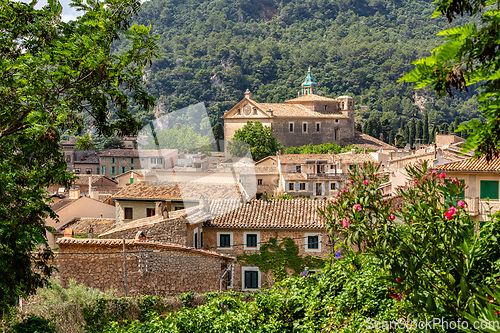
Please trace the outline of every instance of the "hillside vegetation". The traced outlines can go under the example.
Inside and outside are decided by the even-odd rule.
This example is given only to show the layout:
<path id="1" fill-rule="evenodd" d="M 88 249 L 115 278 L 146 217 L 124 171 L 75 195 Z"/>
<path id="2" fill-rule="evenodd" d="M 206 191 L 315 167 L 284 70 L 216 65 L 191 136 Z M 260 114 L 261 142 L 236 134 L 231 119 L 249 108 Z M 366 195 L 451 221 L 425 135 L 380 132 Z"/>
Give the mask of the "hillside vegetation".
<path id="1" fill-rule="evenodd" d="M 397 131 L 411 117 L 423 118 L 423 108 L 429 112 L 429 125 L 450 123 L 457 118 L 462 121 L 478 116 L 477 105 L 472 93 L 437 100 L 430 92 L 416 91 L 408 84 L 396 81 L 413 67 L 412 61 L 427 55 L 442 39 L 435 34 L 449 26 L 444 18 L 430 19 L 434 8 L 431 1 L 415 0 L 300 0 L 293 1 L 251 0 L 152 0 L 143 4 L 143 8 L 137 20 L 139 24 L 152 24 L 152 33 L 160 36 L 158 43 L 160 56 L 145 75 L 152 92 L 157 98 L 156 115 L 200 102 L 206 102 L 213 126 L 219 120 L 223 113 L 243 97 L 243 93 L 248 87 L 254 94 L 254 99 L 260 102 L 281 102 L 295 97 L 310 65 L 321 95 L 332 97 L 347 94 L 354 96 L 358 109 L 358 119 L 363 121 L 373 117 L 381 121 L 388 120 L 393 130 Z M 141 120 L 150 120 L 154 116 L 135 110 Z M 128 48 L 126 41 L 115 46 L 118 51 Z M 454 24 L 464 23 L 462 18 Z"/>

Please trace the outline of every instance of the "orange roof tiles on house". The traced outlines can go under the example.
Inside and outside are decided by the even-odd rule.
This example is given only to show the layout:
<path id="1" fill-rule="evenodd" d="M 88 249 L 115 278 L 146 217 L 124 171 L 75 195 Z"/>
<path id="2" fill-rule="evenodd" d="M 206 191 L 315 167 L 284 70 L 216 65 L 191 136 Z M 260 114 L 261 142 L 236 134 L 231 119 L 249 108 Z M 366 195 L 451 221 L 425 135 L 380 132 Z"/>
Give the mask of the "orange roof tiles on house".
<path id="1" fill-rule="evenodd" d="M 378 163 L 376 159 L 371 155 L 369 153 L 353 154 L 350 152 L 345 152 L 347 153 L 343 153 L 335 155 L 336 160 L 339 161 L 339 160 L 343 163 L 357 164 L 361 164 L 370 162 L 374 163 Z"/>
<path id="2" fill-rule="evenodd" d="M 293 103 L 312 102 L 316 102 L 320 101 L 329 102 L 337 102 L 337 100 L 315 94 L 306 94 L 308 95 L 303 95 L 296 98 L 285 101 L 288 103 Z"/>
<path id="3" fill-rule="evenodd" d="M 289 200 L 253 200 L 236 209 L 232 210 L 227 213 L 204 222 L 204 227 L 227 228 L 252 229 L 310 229 L 321 230 L 326 228 L 325 219 L 319 214 L 318 208 L 325 210 L 329 202 L 325 200 L 299 199 L 291 199 Z M 227 204 L 220 201 L 220 205 Z"/>
<path id="4" fill-rule="evenodd" d="M 90 227 L 92 226 L 93 232 L 97 235 L 105 232 L 112 229 L 116 226 L 116 219 L 102 218 L 76 218 L 71 221 L 58 229 L 57 232 L 64 232 L 65 228 L 69 228 L 69 227 L 73 228 L 74 234 L 77 235 L 82 235 L 88 232 Z"/>
<path id="5" fill-rule="evenodd" d="M 164 182 L 151 183 L 143 182 L 138 182 L 128 186 L 113 196 L 113 199 L 150 200 L 198 200 L 203 196 L 209 199 L 235 199 L 235 193 L 240 197 L 246 195 L 243 191 L 239 183 L 227 183 L 229 184 L 215 183 L 185 182 L 184 183 Z"/>
<path id="6" fill-rule="evenodd" d="M 354 145 L 360 148 L 372 149 L 376 151 L 382 148 L 385 149 L 396 149 L 395 147 L 380 140 L 366 134 L 362 133 L 358 131 L 355 131 L 354 138 L 349 138 L 341 141 L 346 145 Z"/>
<path id="7" fill-rule="evenodd" d="M 281 164 L 304 164 L 308 161 L 316 161 L 320 160 L 323 161 L 327 161 L 328 163 L 332 163 L 333 156 L 335 156 L 336 155 L 322 154 L 283 154 L 278 156 Z"/>
<path id="8" fill-rule="evenodd" d="M 92 174 L 78 174 L 76 179 L 74 180 L 72 184 L 75 185 L 88 185 L 89 183 L 89 178 L 91 179 L 91 183 L 92 185 L 96 185 L 100 181 L 104 182 L 104 179 L 115 184 L 117 184 L 117 182 L 108 177 L 104 175 Z"/>
<path id="9" fill-rule="evenodd" d="M 500 172 L 500 158 L 494 158 L 488 162 L 485 156 L 480 157 L 476 159 L 471 158 L 461 161 L 440 165 L 432 168 L 436 170 L 447 171 L 461 171 L 484 172 Z"/>
<path id="10" fill-rule="evenodd" d="M 307 179 L 305 175 L 301 173 L 282 173 L 284 180 L 290 181 L 291 180 L 305 180 Z"/>
<path id="11" fill-rule="evenodd" d="M 326 114 L 315 112 L 304 106 L 299 104 L 268 103 L 256 103 L 261 110 L 266 112 L 271 110 L 274 117 L 280 117 L 287 118 L 291 117 L 306 118 L 330 118 L 339 119 L 343 118 L 348 119 L 348 116 L 341 113 L 336 113 Z"/>
<path id="12" fill-rule="evenodd" d="M 235 260 L 235 258 L 233 257 L 209 251 L 198 249 L 177 245 L 160 243 L 158 242 L 144 241 L 128 239 L 129 240 L 125 240 L 125 244 L 129 246 L 140 245 L 144 245 L 158 248 L 166 250 L 179 250 L 192 252 L 197 253 L 204 255 L 219 257 L 231 260 Z M 69 245 L 92 246 L 114 246 L 118 247 L 123 246 L 123 239 L 80 239 L 68 237 L 62 237 L 57 242 L 58 245 Z"/>

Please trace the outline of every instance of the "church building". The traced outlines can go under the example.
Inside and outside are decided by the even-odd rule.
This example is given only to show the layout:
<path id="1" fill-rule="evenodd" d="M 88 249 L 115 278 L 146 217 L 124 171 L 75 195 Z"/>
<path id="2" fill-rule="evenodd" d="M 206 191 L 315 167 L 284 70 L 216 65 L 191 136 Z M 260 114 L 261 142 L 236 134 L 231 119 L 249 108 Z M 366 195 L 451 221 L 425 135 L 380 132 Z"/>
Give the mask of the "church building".
<path id="1" fill-rule="evenodd" d="M 247 89 L 244 99 L 237 104 L 230 110 L 225 112 L 223 116 L 224 122 L 224 140 L 231 140 L 236 130 L 241 128 L 249 121 L 259 121 L 265 126 L 270 126 L 273 136 L 282 144 L 284 148 L 301 146 L 310 144 L 317 145 L 325 143 L 333 143 L 342 145 L 353 140 L 356 133 L 354 128 L 355 122 L 354 99 L 350 96 L 341 96 L 334 99 L 321 96 L 316 93 L 317 84 L 313 79 L 309 68 L 307 75 L 296 98 L 289 100 L 284 103 L 259 103 L 253 100 L 251 92 Z"/>

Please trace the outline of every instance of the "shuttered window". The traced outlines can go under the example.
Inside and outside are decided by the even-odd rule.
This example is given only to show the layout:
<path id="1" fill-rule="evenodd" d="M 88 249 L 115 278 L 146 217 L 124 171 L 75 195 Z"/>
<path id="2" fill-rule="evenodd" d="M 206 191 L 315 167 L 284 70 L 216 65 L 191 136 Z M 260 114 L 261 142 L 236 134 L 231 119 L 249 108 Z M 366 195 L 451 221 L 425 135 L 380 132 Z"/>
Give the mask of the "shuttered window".
<path id="1" fill-rule="evenodd" d="M 247 242 L 246 246 L 249 247 L 257 247 L 257 235 L 255 234 L 247 234 L 246 237 L 246 242 Z"/>
<path id="2" fill-rule="evenodd" d="M 319 243 L 318 236 L 308 236 L 308 249 L 318 249 L 319 247 Z"/>
<path id="3" fill-rule="evenodd" d="M 481 180 L 480 183 L 480 199 L 484 199 L 488 198 L 492 200 L 498 200 L 499 198 L 499 181 L 493 181 Z"/>
<path id="4" fill-rule="evenodd" d="M 220 247 L 229 247 L 231 246 L 230 241 L 230 234 L 221 234 L 220 237 Z"/>
<path id="5" fill-rule="evenodd" d="M 245 271 L 245 288 L 252 289 L 257 289 L 258 287 L 258 272 L 256 271 Z"/>
<path id="6" fill-rule="evenodd" d="M 124 213 L 125 219 L 129 220 L 133 219 L 133 208 L 129 207 L 125 207 L 124 209 Z"/>

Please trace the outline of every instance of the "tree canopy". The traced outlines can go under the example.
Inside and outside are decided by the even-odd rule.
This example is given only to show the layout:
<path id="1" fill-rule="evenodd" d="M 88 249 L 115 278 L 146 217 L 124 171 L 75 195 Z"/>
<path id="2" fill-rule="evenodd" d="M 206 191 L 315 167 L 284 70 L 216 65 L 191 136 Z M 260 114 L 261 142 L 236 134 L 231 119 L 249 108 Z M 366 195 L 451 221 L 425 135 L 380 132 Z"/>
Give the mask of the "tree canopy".
<path id="1" fill-rule="evenodd" d="M 229 143 L 228 148 L 229 152 L 234 156 L 242 157 L 247 155 L 250 150 L 253 159 L 257 161 L 271 155 L 275 155 L 278 150 L 280 149 L 281 145 L 274 137 L 271 132 L 271 128 L 267 126 L 264 127 L 261 122 L 257 121 L 253 122 L 248 120 L 246 125 L 236 131 L 233 138 Z"/>
<path id="2" fill-rule="evenodd" d="M 104 135 L 133 133 L 140 126 L 127 111 L 131 101 L 147 110 L 152 104 L 153 100 L 148 94 L 142 79 L 144 68 L 155 54 L 155 45 L 147 27 L 130 23 L 130 19 L 140 10 L 140 2 L 135 0 L 73 1 L 71 5 L 83 13 L 80 18 L 66 23 L 61 20 L 62 7 L 57 0 L 51 0 L 43 9 L 35 9 L 35 1 L 29 4 L 7 0 L 0 0 L 0 277 L 0 309 L 12 302 L 15 297 L 28 295 L 44 283 L 52 270 L 48 261 L 53 253 L 47 247 L 44 218 L 56 216 L 48 204 L 49 199 L 44 187 L 55 183 L 67 186 L 73 176 L 66 171 L 66 163 L 58 145 L 63 131 L 79 135 L 83 127 L 83 114 L 88 114 L 97 132 Z M 121 55 L 113 54 L 111 44 L 119 39 L 120 34 L 130 40 L 130 48 Z M 46 247 L 41 256 L 35 256 L 31 251 Z"/>
<path id="3" fill-rule="evenodd" d="M 480 109 L 483 120 L 475 119 L 458 127 L 459 131 L 469 130 L 473 131 L 463 146 L 464 151 L 478 148 L 475 155 L 483 153 L 489 158 L 500 155 L 500 51 L 497 38 L 500 22 L 500 1 L 482 0 L 463 1 L 459 0 L 438 1 L 433 17 L 443 15 L 451 22 L 455 21 L 457 15 L 469 14 L 474 20 L 469 23 L 439 32 L 439 35 L 444 36 L 445 42 L 433 50 L 431 56 L 415 61 L 416 67 L 402 78 L 403 81 L 416 83 L 416 88 L 430 87 L 437 92 L 439 96 L 448 95 L 452 96 L 472 85 L 478 85 Z"/>

